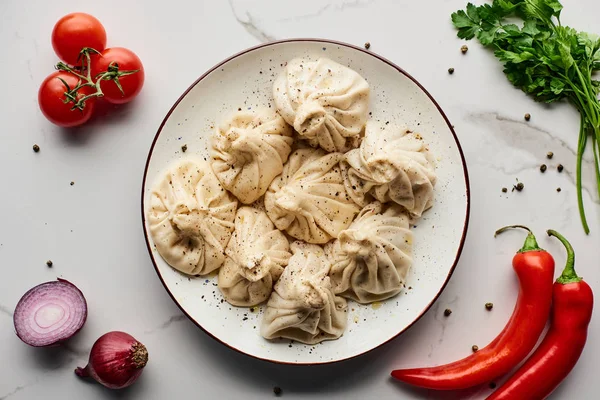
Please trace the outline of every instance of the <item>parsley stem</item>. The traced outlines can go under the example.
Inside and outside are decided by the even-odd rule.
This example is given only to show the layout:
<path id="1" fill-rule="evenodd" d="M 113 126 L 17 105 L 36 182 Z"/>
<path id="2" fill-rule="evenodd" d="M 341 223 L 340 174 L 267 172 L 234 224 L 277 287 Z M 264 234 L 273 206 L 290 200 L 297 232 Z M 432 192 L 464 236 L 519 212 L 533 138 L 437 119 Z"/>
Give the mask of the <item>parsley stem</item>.
<path id="1" fill-rule="evenodd" d="M 589 234 L 589 228 L 586 217 L 585 212 L 583 201 L 582 184 L 582 163 L 583 155 L 587 140 L 587 134 L 585 130 L 586 121 L 583 113 L 581 113 L 580 120 L 580 129 L 578 143 L 577 160 L 576 181 L 578 204 L 579 211 L 583 227 L 586 234 Z"/>
<path id="2" fill-rule="evenodd" d="M 452 21 L 457 30 L 458 37 L 468 40 L 477 38 L 482 45 L 494 49 L 494 54 L 504 65 L 504 73 L 511 83 L 540 102 L 551 103 L 567 99 L 580 113 L 580 125 L 576 157 L 576 181 L 578 206 L 583 227 L 587 235 L 589 230 L 584 208 L 582 176 L 583 158 L 589 139 L 594 156 L 594 171 L 598 194 L 600 198 L 600 101 L 598 97 L 600 90 L 600 83 L 592 77 L 595 72 L 600 71 L 600 40 L 597 36 L 562 25 L 560 19 L 562 7 L 559 0 L 492 0 L 491 4 L 476 6 L 469 2 L 465 10 L 459 10 L 452 14 Z M 519 26 L 514 20 L 522 20 L 523 24 Z"/>
<path id="3" fill-rule="evenodd" d="M 600 172 L 599 157 L 600 143 L 596 138 L 596 136 L 592 135 L 592 146 L 594 157 L 594 163 L 596 176 L 596 180 L 598 193 L 599 199 L 600 197 Z M 598 130 L 596 127 L 595 131 L 598 132 Z"/>

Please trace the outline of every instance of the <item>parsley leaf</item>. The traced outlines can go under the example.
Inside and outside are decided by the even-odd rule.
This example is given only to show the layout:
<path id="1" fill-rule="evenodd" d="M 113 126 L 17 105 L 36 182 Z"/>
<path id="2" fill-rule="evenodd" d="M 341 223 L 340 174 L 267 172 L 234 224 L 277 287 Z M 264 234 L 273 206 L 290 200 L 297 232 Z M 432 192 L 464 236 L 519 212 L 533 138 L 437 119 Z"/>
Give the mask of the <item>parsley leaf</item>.
<path id="1" fill-rule="evenodd" d="M 579 211 L 585 232 L 590 233 L 583 205 L 581 177 L 582 155 L 588 142 L 593 146 L 597 173 L 596 177 L 599 196 L 600 196 L 600 102 L 597 97 L 600 90 L 600 82 L 592 78 L 593 73 L 600 70 L 600 39 L 597 35 L 584 32 L 579 32 L 572 28 L 561 25 L 560 16 L 563 7 L 559 0 L 494 0 L 490 3 L 477 6 L 469 2 L 464 10 L 459 10 L 452 14 L 452 21 L 457 30 L 458 37 L 469 40 L 475 38 L 484 46 L 492 48 L 496 57 L 503 63 L 505 76 L 514 85 L 538 101 L 549 103 L 566 100 L 575 106 L 581 114 L 577 163 L 577 182 Z M 523 22 L 520 24 L 513 22 L 519 19 Z"/>

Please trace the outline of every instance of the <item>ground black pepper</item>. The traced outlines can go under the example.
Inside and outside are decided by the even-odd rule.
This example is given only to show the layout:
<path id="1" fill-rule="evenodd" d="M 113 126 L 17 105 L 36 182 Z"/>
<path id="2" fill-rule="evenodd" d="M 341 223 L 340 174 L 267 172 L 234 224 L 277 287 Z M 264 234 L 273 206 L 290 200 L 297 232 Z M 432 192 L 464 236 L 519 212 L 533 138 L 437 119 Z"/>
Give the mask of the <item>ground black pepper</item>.
<path id="1" fill-rule="evenodd" d="M 515 189 L 520 192 L 521 191 L 524 189 L 524 184 L 522 182 L 518 182 L 514 187 L 514 189 Z"/>
<path id="2" fill-rule="evenodd" d="M 186 152 L 188 147 L 187 148 L 187 144 L 184 144 L 181 148 L 182 152 Z"/>
<path id="3" fill-rule="evenodd" d="M 73 181 L 71 181 L 70 184 L 72 186 L 76 183 Z"/>
<path id="4" fill-rule="evenodd" d="M 453 67 L 449 67 L 451 68 L 448 68 L 448 72 L 449 74 L 453 74 L 455 70 Z"/>
<path id="5" fill-rule="evenodd" d="M 449 316 L 452 314 L 452 310 L 448 308 L 446 310 L 445 308 L 444 315 L 444 316 L 448 317 Z"/>
<path id="6" fill-rule="evenodd" d="M 548 152 L 546 156 L 547 156 L 548 159 L 552 159 L 554 154 L 552 153 L 554 152 L 549 151 L 551 152 Z"/>
<path id="7" fill-rule="evenodd" d="M 38 152 L 40 151 L 40 147 L 36 144 L 34 144 L 33 147 L 33 151 L 37 153 Z"/>
<path id="8" fill-rule="evenodd" d="M 561 188 L 560 187 L 556 189 L 557 192 L 561 192 Z"/>
<path id="9" fill-rule="evenodd" d="M 274 387 L 273 389 L 273 393 L 277 396 L 281 396 L 282 394 L 282 389 L 279 387 Z"/>
<path id="10" fill-rule="evenodd" d="M 507 193 L 508 189 L 505 187 L 503 187 L 502 190 L 503 193 Z"/>
<path id="11" fill-rule="evenodd" d="M 547 169 L 547 168 L 546 164 L 542 164 L 540 167 L 540 170 L 543 174 Z"/>
<path id="12" fill-rule="evenodd" d="M 478 351 L 479 349 L 480 348 L 476 345 L 473 345 L 472 348 L 472 350 L 474 353 Z"/>
<path id="13" fill-rule="evenodd" d="M 487 310 L 489 311 L 493 309 L 493 303 L 489 302 L 485 304 L 486 311 Z"/>
<path id="14" fill-rule="evenodd" d="M 460 50 L 462 50 L 460 51 L 464 54 L 467 53 L 468 49 L 468 46 L 466 45 L 462 45 Z"/>
<path id="15" fill-rule="evenodd" d="M 365 49 L 369 49 L 371 46 L 370 42 L 366 42 L 364 45 Z"/>
<path id="16" fill-rule="evenodd" d="M 528 113 L 527 112 L 524 116 L 524 118 L 527 122 L 528 121 L 531 119 L 531 115 Z"/>
<path id="17" fill-rule="evenodd" d="M 51 260 L 47 260 L 46 263 L 46 264 L 50 269 L 53 265 L 53 262 Z"/>
<path id="18" fill-rule="evenodd" d="M 490 389 L 495 389 L 497 385 L 496 384 L 495 382 L 490 382 L 489 385 Z"/>
<path id="19" fill-rule="evenodd" d="M 562 172 L 564 168 L 562 164 L 559 164 L 557 167 L 558 172 L 560 173 Z"/>

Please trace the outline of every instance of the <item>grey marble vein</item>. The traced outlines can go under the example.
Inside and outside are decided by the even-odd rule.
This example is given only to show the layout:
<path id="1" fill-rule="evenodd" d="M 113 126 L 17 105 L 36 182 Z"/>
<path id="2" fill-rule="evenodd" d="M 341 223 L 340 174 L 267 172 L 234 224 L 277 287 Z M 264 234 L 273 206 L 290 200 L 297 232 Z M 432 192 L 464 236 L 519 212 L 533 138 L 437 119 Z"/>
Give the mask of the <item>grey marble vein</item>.
<path id="1" fill-rule="evenodd" d="M 251 14 L 247 10 L 245 13 L 246 18 L 245 20 L 240 17 L 236 11 L 234 5 L 234 0 L 229 0 L 230 7 L 235 18 L 245 29 L 249 33 L 258 40 L 263 43 L 264 43 L 276 40 L 275 37 L 263 31 L 255 22 Z"/>
<path id="2" fill-rule="evenodd" d="M 334 5 L 331 1 L 327 3 L 316 10 L 308 13 L 294 16 L 288 18 L 280 19 L 279 22 L 298 21 L 314 18 L 322 15 L 326 11 L 330 9 L 342 11 L 346 9 L 355 8 L 362 8 L 367 6 L 375 2 L 377 0 L 369 0 L 365 1 L 357 0 L 352 1 L 344 1 L 339 4 Z"/>
<path id="3" fill-rule="evenodd" d="M 564 167 L 563 173 L 574 186 L 576 182 L 576 151 L 569 146 L 565 141 L 553 135 L 553 133 L 535 126 L 531 123 L 518 119 L 513 119 L 495 112 L 468 113 L 467 119 L 481 126 L 492 126 L 490 130 L 496 138 L 511 147 L 526 151 L 535 156 L 538 161 L 525 161 L 521 163 L 501 164 L 489 162 L 482 162 L 487 166 L 506 175 L 514 176 L 526 170 L 537 168 L 543 162 L 549 165 L 549 174 L 557 163 L 562 163 Z M 596 203 L 600 202 L 595 184 L 594 161 L 590 151 L 584 157 L 582 169 L 582 183 L 583 189 Z M 552 160 L 541 159 L 540 149 L 551 148 L 555 155 Z"/>
<path id="4" fill-rule="evenodd" d="M 367 6 L 376 2 L 376 0 L 368 0 L 364 1 L 358 0 L 354 0 L 352 1 L 346 1 L 342 2 L 338 8 L 339 9 L 343 11 L 344 9 L 349 8 L 361 8 Z"/>
<path id="5" fill-rule="evenodd" d="M 33 75 L 31 64 L 31 60 L 26 60 L 27 67 L 29 76 L 32 81 L 34 80 Z"/>
<path id="6" fill-rule="evenodd" d="M 0 397 L 0 400 L 4 400 L 12 396 L 22 390 L 26 388 L 28 386 L 18 386 L 15 388 L 10 392 Z"/>
<path id="7" fill-rule="evenodd" d="M 297 21 L 309 19 L 322 15 L 326 10 L 330 9 L 331 5 L 332 4 L 328 3 L 316 10 L 316 11 L 288 18 L 285 18 L 278 21 L 280 22 Z"/>
<path id="8" fill-rule="evenodd" d="M 33 385 L 38 383 L 38 379 L 36 379 L 36 380 L 30 383 L 22 385 L 17 386 L 11 391 L 1 396 L 0 395 L 0 400 L 5 400 L 11 397 L 21 391 Z"/>
<path id="9" fill-rule="evenodd" d="M 0 305 L 0 313 L 5 314 L 11 317 L 13 316 L 13 311 L 7 307 Z"/>
<path id="10" fill-rule="evenodd" d="M 448 317 L 444 316 L 444 312 L 439 310 L 442 306 L 442 301 L 437 301 L 432 308 L 431 312 L 435 321 L 441 322 L 441 328 L 437 342 L 438 346 L 442 344 L 444 340 L 446 328 L 447 328 Z M 434 350 L 437 346 L 433 341 L 429 347 L 427 358 L 432 358 Z M 459 296 L 455 296 L 455 297 L 448 301 L 444 302 L 445 307 L 455 304 L 459 300 Z"/>
<path id="11" fill-rule="evenodd" d="M 154 333 L 154 332 L 166 329 L 174 323 L 186 320 L 188 318 L 184 315 L 175 315 L 173 316 L 172 316 L 166 321 L 157 327 L 152 329 L 146 330 L 145 333 L 147 334 Z"/>

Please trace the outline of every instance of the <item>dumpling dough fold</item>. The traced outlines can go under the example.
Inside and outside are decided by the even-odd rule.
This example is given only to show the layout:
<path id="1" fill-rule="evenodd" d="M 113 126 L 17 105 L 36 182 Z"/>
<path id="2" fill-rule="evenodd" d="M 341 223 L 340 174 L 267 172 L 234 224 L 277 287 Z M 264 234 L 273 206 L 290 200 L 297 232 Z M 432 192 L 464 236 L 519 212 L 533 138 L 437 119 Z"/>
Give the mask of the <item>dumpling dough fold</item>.
<path id="1" fill-rule="evenodd" d="M 216 270 L 222 265 L 225 258 L 224 250 L 230 239 L 234 226 L 233 222 L 237 207 L 237 200 L 223 188 L 207 163 L 200 160 L 184 160 L 170 167 L 152 189 L 149 209 L 147 215 L 151 235 L 157 250 L 164 260 L 174 268 L 189 275 L 204 275 Z"/>
<path id="2" fill-rule="evenodd" d="M 223 266 L 219 271 L 218 286 L 227 301 L 232 305 L 246 307 L 257 305 L 268 299 L 272 291 L 274 282 L 280 277 L 291 256 L 288 240 L 282 232 L 276 229 L 264 211 L 249 207 L 241 207 L 237 213 L 235 221 L 235 230 L 225 252 L 227 257 Z"/>
<path id="3" fill-rule="evenodd" d="M 278 229 L 283 230 L 295 238 L 311 243 L 325 243 L 336 236 L 343 229 L 349 226 L 353 219 L 360 209 L 346 193 L 338 163 L 342 157 L 341 153 L 327 153 L 320 149 L 305 148 L 297 150 L 292 154 L 283 169 L 283 173 L 274 179 L 265 196 L 265 207 L 268 215 Z"/>
<path id="4" fill-rule="evenodd" d="M 330 275 L 335 294 L 343 296 L 364 304 L 387 299 L 396 295 L 401 291 L 412 263 L 412 246 L 413 236 L 409 228 L 409 217 L 402 208 L 391 202 L 388 208 L 376 201 L 363 208 L 355 220 L 349 228 L 341 232 L 337 240 L 326 246 L 326 251 L 332 263 Z"/>
<path id="5" fill-rule="evenodd" d="M 348 193 L 357 204 L 363 206 L 375 199 L 384 203 L 392 201 L 404 207 L 412 216 L 420 217 L 422 213 L 433 205 L 434 195 L 434 186 L 437 180 L 435 169 L 434 160 L 421 136 L 407 129 L 372 121 L 368 121 L 366 128 L 366 135 L 359 148 L 347 152 L 340 164 L 345 185 Z"/>
<path id="6" fill-rule="evenodd" d="M 223 186 L 234 194 L 243 204 L 251 204 L 263 195 L 274 178 L 281 173 L 284 164 L 288 159 L 293 141 L 293 130 L 278 113 L 268 108 L 261 108 L 254 111 L 241 111 L 233 114 L 217 127 L 211 137 L 210 146 L 211 165 L 214 172 Z"/>
<path id="7" fill-rule="evenodd" d="M 319 146 L 329 152 L 344 152 L 357 146 L 367 119 L 370 89 L 366 80 L 353 70 L 326 58 L 321 58 L 315 61 L 298 58 L 290 61 L 274 83 L 273 92 L 275 103 L 280 114 L 298 133 L 301 139 L 307 140 L 312 147 Z"/>
<path id="8" fill-rule="evenodd" d="M 274 290 L 268 302 L 261 328 L 261 335 L 267 339 L 286 338 L 309 344 L 315 344 L 325 340 L 337 339 L 343 334 L 347 323 L 347 303 L 345 299 L 334 295 L 328 273 L 331 266 L 320 246 L 298 242 L 294 242 L 291 246 L 293 255 L 279 280 L 274 286 Z"/>

